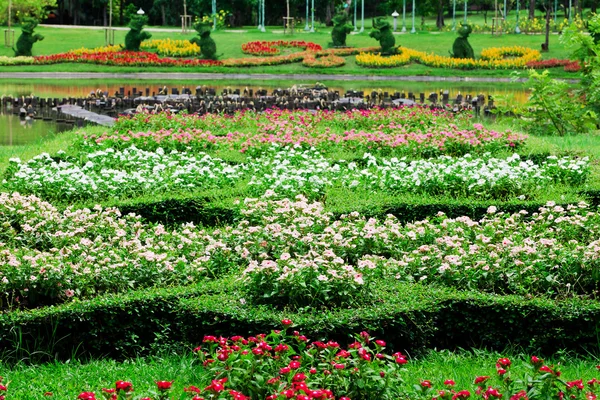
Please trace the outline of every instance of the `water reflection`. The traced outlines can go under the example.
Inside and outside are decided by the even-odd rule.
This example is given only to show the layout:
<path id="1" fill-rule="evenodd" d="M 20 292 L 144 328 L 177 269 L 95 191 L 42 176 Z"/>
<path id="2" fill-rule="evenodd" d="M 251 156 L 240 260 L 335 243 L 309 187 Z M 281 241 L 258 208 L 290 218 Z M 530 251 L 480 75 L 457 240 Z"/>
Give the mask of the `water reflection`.
<path id="1" fill-rule="evenodd" d="M 0 145 L 22 145 L 31 143 L 50 135 L 72 129 L 72 124 L 57 123 L 53 121 L 48 121 L 33 119 L 20 118 L 18 114 L 7 113 L 5 114 L 0 113 Z"/>
<path id="2" fill-rule="evenodd" d="M 100 90 L 105 91 L 112 95 L 122 87 L 126 94 L 135 91 L 145 93 L 147 87 L 150 95 L 155 94 L 165 85 L 171 93 L 171 88 L 177 88 L 181 93 L 183 88 L 191 88 L 193 93 L 196 86 L 207 86 L 215 89 L 219 92 L 226 88 L 239 89 L 245 88 L 270 90 L 290 87 L 289 82 L 279 81 L 250 81 L 226 81 L 131 81 L 125 83 L 121 81 L 99 80 L 69 81 L 45 80 L 19 82 L 0 80 L 0 96 L 28 96 L 33 95 L 45 98 L 86 97 L 93 91 Z M 510 97 L 512 101 L 519 103 L 525 103 L 529 94 L 523 84 L 517 83 L 483 83 L 461 82 L 393 82 L 355 81 L 322 81 L 328 88 L 342 92 L 350 90 L 361 90 L 368 92 L 381 89 L 390 93 L 399 92 L 405 92 L 424 93 L 428 96 L 431 92 L 440 92 L 440 90 L 449 90 L 451 99 L 459 93 L 475 95 L 480 94 L 491 95 L 495 98 L 504 97 Z M 315 85 L 315 81 L 293 81 L 299 84 Z"/>

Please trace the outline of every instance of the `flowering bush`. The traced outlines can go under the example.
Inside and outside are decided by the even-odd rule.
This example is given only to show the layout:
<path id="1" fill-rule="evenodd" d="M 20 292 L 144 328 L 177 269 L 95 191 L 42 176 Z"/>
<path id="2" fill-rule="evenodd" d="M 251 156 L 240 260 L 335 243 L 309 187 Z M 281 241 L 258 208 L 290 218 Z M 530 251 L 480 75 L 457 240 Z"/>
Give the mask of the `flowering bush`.
<path id="1" fill-rule="evenodd" d="M 198 45 L 187 40 L 157 39 L 149 40 L 143 41 L 140 47 L 144 50 L 155 50 L 159 55 L 171 57 L 188 57 L 195 56 L 200 54 L 200 48 Z"/>
<path id="2" fill-rule="evenodd" d="M 378 54 L 368 53 L 362 53 L 356 56 L 356 61 L 358 65 L 371 68 L 392 67 L 404 65 L 414 61 L 428 66 L 446 68 L 471 69 L 479 68 L 488 69 L 510 69 L 525 68 L 528 62 L 542 59 L 539 51 L 518 46 L 506 47 L 485 49 L 482 53 L 481 59 L 461 59 L 427 53 L 401 47 L 397 49 L 398 55 L 384 57 Z M 505 58 L 510 56 L 515 58 Z"/>
<path id="3" fill-rule="evenodd" d="M 153 114 L 138 114 L 132 117 L 119 118 L 114 127 L 115 133 L 105 133 L 100 136 L 80 136 L 77 146 L 85 151 L 96 151 L 98 146 L 120 149 L 134 145 L 145 150 L 154 150 L 158 147 L 183 151 L 189 148 L 197 150 L 228 148 L 259 155 L 273 144 L 288 146 L 300 145 L 304 147 L 311 146 L 323 151 L 339 148 L 385 155 L 427 157 L 445 154 L 450 155 L 478 154 L 501 151 L 509 148 L 517 150 L 525 143 L 526 136 L 509 131 L 501 132 L 486 129 L 480 124 L 470 124 L 469 114 L 454 114 L 425 107 L 406 107 L 391 109 L 352 110 L 344 112 L 268 110 L 262 113 L 247 111 L 228 116 L 209 114 L 203 116 L 165 113 Z"/>
<path id="4" fill-rule="evenodd" d="M 201 20 L 202 23 L 208 24 L 212 24 L 216 20 L 216 29 L 222 29 L 229 26 L 227 22 L 227 18 L 232 14 L 225 10 L 221 9 L 214 15 L 204 15 Z"/>
<path id="5" fill-rule="evenodd" d="M 596 233 L 600 228 L 600 214 L 584 204 L 564 208 L 550 203 L 528 218 L 524 211 L 510 215 L 499 213 L 492 207 L 486 217 L 477 222 L 465 216 L 451 219 L 442 214 L 432 219 L 402 225 L 393 215 L 383 220 L 367 219 L 354 212 L 337 220 L 318 203 L 311 203 L 301 196 L 293 200 L 273 200 L 274 192 L 259 200 L 246 200 L 240 205 L 241 221 L 236 225 L 216 229 L 196 227 L 189 224 L 167 231 L 162 225 L 142 223 L 136 215 L 121 216 L 116 209 L 68 210 L 61 212 L 36 197 L 0 194 L 0 265 L 0 291 L 5 297 L 2 307 L 35 306 L 79 298 L 152 286 L 186 285 L 208 277 L 217 278 L 232 274 L 239 277 L 240 289 L 246 292 L 249 301 L 301 307 L 307 304 L 331 306 L 369 300 L 368 288 L 382 279 L 395 279 L 411 282 L 434 283 L 501 294 L 565 296 L 587 295 L 597 290 L 600 277 L 599 242 Z M 309 283 L 301 278 L 314 277 Z"/>
<path id="6" fill-rule="evenodd" d="M 42 196 L 49 199 L 67 200 L 131 196 L 159 191 L 187 191 L 220 187 L 247 182 L 250 193 L 257 196 L 268 190 L 274 190 L 285 196 L 306 195 L 312 198 L 320 198 L 328 187 L 339 185 L 349 188 L 376 188 L 384 192 L 403 193 L 408 192 L 462 197 L 489 198 L 509 198 L 515 196 L 534 197 L 542 188 L 557 184 L 580 185 L 585 182 L 589 171 L 588 160 L 550 157 L 539 166 L 530 161 L 523 162 L 517 154 L 504 159 L 492 158 L 489 154 L 476 158 L 466 155 L 460 158 L 441 156 L 436 159 L 408 161 L 404 158 L 381 159 L 365 152 L 363 158 L 366 167 L 342 160 L 337 162 L 326 159 L 316 149 L 284 148 L 274 145 L 264 155 L 233 165 L 203 153 L 193 154 L 173 150 L 167 154 L 161 147 L 155 152 L 144 151 L 133 146 L 122 151 L 107 149 L 84 155 L 78 159 L 54 160 L 47 154 L 42 154 L 25 163 L 11 158 L 4 185 L 8 189 Z"/>

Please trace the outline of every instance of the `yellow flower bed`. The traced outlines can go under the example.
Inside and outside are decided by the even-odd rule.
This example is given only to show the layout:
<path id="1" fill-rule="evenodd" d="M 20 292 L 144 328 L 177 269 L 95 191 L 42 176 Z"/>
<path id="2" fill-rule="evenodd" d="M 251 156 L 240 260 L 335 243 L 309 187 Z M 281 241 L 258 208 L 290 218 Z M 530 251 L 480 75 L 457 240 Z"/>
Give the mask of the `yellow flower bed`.
<path id="1" fill-rule="evenodd" d="M 0 56 L 0 65 L 6 66 L 11 65 L 16 65 L 33 64 L 34 62 L 34 57 L 23 56 L 15 57 Z"/>
<path id="2" fill-rule="evenodd" d="M 188 40 L 157 39 L 142 42 L 141 49 L 146 50 L 156 50 L 159 55 L 175 57 L 188 57 L 200 54 L 200 48 L 196 43 L 192 43 Z"/>
<path id="3" fill-rule="evenodd" d="M 525 68 L 528 62 L 540 60 L 542 55 L 539 51 L 519 46 L 511 46 L 513 47 L 490 48 L 483 51 L 480 59 L 460 59 L 437 55 L 432 53 L 428 54 L 423 52 L 405 48 L 398 48 L 398 55 L 384 57 L 377 53 L 360 53 L 356 58 L 356 63 L 361 66 L 375 68 L 385 68 L 401 66 L 414 61 L 428 66 L 440 68 L 473 69 L 512 69 Z"/>
<path id="4" fill-rule="evenodd" d="M 77 55 L 92 54 L 105 53 L 109 53 L 121 51 L 123 50 L 121 45 L 112 45 L 110 46 L 105 46 L 89 49 L 91 48 L 82 48 L 74 50 L 69 51 L 69 53 Z"/>

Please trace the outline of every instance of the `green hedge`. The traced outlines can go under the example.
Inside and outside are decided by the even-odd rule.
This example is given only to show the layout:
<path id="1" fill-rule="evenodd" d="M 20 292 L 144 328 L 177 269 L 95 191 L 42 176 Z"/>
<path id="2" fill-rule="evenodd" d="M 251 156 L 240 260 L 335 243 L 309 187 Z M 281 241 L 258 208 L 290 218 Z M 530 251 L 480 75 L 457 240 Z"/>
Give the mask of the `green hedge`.
<path id="1" fill-rule="evenodd" d="M 496 206 L 498 210 L 508 213 L 515 213 L 521 210 L 526 210 L 531 214 L 538 211 L 540 207 L 545 205 L 547 201 L 513 201 L 442 199 L 429 198 L 421 199 L 404 199 L 399 196 L 380 199 L 375 196 L 371 199 L 352 201 L 350 191 L 339 194 L 325 197 L 326 209 L 332 212 L 336 217 L 356 210 L 367 217 L 385 218 L 386 214 L 394 214 L 401 222 L 410 222 L 425 219 L 434 215 L 441 211 L 450 217 L 467 216 L 476 220 L 481 219 L 486 213 L 489 206 Z M 170 226 L 190 222 L 199 225 L 210 226 L 231 224 L 242 217 L 236 208 L 232 206 L 234 198 L 224 200 L 201 196 L 192 196 L 186 197 L 178 197 L 159 199 L 140 199 L 108 203 L 103 205 L 118 207 L 123 214 L 134 213 L 143 217 L 146 221 L 160 223 Z M 600 205 L 600 190 L 591 190 L 584 193 L 579 197 L 572 197 L 564 201 L 556 202 L 563 205 L 583 200 L 595 206 Z M 85 207 L 94 207 L 90 203 Z"/>
<path id="2" fill-rule="evenodd" d="M 294 312 L 277 311 L 270 307 L 244 304 L 241 293 L 233 289 L 236 282 L 224 280 L 198 286 L 151 290 L 101 297 L 88 301 L 78 301 L 58 306 L 28 311 L 8 312 L 0 315 L 0 356 L 5 360 L 17 360 L 31 356 L 66 359 L 81 356 L 108 356 L 118 359 L 147 353 L 166 346 L 197 345 L 206 334 L 227 335 L 249 335 L 280 328 L 281 318 L 292 318 L 295 328 L 315 340 L 329 338 L 344 342 L 349 340 L 349 334 L 367 330 L 397 349 L 407 350 L 414 354 L 429 348 L 482 347 L 501 350 L 510 344 L 540 354 L 553 352 L 559 349 L 588 350 L 597 349 L 600 324 L 600 303 L 592 300 L 569 300 L 527 299 L 515 296 L 497 296 L 429 286 L 392 283 L 378 289 L 373 303 L 350 309 L 316 309 Z"/>

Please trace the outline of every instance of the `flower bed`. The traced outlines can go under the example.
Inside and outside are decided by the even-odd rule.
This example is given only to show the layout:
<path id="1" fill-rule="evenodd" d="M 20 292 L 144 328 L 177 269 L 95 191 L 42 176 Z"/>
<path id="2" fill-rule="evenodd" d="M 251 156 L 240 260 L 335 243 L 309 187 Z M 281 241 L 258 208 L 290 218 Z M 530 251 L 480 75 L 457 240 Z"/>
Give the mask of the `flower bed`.
<path id="1" fill-rule="evenodd" d="M 598 291 L 598 239 L 595 234 L 600 228 L 600 214 L 583 204 L 566 209 L 550 204 L 528 219 L 525 212 L 509 215 L 499 214 L 490 208 L 488 216 L 477 222 L 463 216 L 452 220 L 441 215 L 433 219 L 402 225 L 392 215 L 381 221 L 363 218 L 356 211 L 336 221 L 319 203 L 310 203 L 301 196 L 294 200 L 273 200 L 274 192 L 267 192 L 263 199 L 246 199 L 239 210 L 244 217 L 237 225 L 203 229 L 190 224 L 168 230 L 161 225 L 144 223 L 135 215 L 122 216 L 116 209 L 68 210 L 62 212 L 34 197 L 0 194 L 0 224 L 6 228 L 0 234 L 0 292 L 4 295 L 3 307 L 36 306 L 68 300 L 153 286 L 187 285 L 209 277 L 237 276 L 248 301 L 271 304 L 277 307 L 290 307 L 350 305 L 370 301 L 370 287 L 382 279 L 394 279 L 411 282 L 433 283 L 500 294 L 567 296 L 589 295 Z"/>
<path id="2" fill-rule="evenodd" d="M 170 57 L 190 57 L 200 55 L 200 48 L 198 45 L 187 40 L 157 39 L 153 40 L 147 40 L 142 42 L 140 48 L 143 50 L 155 50 L 160 55 Z"/>
<path id="3" fill-rule="evenodd" d="M 316 52 L 322 50 L 322 46 L 315 43 L 303 41 L 259 41 L 249 42 L 242 44 L 242 53 L 260 56 L 267 56 L 280 54 L 281 50 L 278 48 L 298 48 L 308 52 Z"/>
<path id="4" fill-rule="evenodd" d="M 488 69 L 505 69 L 526 68 L 528 62 L 540 60 L 541 56 L 540 51 L 517 46 L 512 47 L 506 47 L 485 49 L 482 53 L 481 59 L 461 59 L 437 55 L 400 47 L 398 48 L 399 54 L 392 56 L 382 56 L 376 53 L 361 53 L 355 58 L 358 65 L 371 68 L 394 67 L 405 65 L 414 61 L 428 66 L 446 68 L 471 69 L 479 68 Z M 514 58 L 504 58 L 506 57 L 516 57 Z"/>
<path id="5" fill-rule="evenodd" d="M 509 131 L 499 132 L 486 129 L 480 124 L 470 124 L 468 114 L 454 114 L 425 107 L 405 107 L 341 112 L 318 111 L 314 113 L 305 111 L 268 110 L 264 113 L 242 112 L 229 116 L 207 114 L 203 116 L 161 113 L 152 115 L 142 114 L 118 119 L 114 127 L 114 133 L 107 132 L 100 136 L 80 136 L 78 146 L 86 151 L 95 151 L 98 146 L 122 149 L 133 144 L 142 149 L 153 150 L 159 147 L 184 151 L 188 148 L 203 150 L 214 148 L 229 148 L 257 155 L 273 144 L 285 146 L 300 145 L 304 147 L 312 146 L 327 151 L 336 148 L 350 149 L 357 151 L 415 157 L 424 156 L 478 154 L 501 151 L 510 148 L 517 151 L 525 142 L 526 136 Z"/>
<path id="6" fill-rule="evenodd" d="M 302 62 L 304 66 L 308 67 L 327 68 L 331 68 L 340 67 L 345 64 L 345 58 L 341 57 L 334 54 L 329 54 L 319 57 L 318 57 L 313 54 L 307 54 L 304 58 Z"/>
<path id="7" fill-rule="evenodd" d="M 564 67 L 564 70 L 570 72 L 578 72 L 581 68 L 578 61 L 567 60 L 563 59 L 550 59 L 548 60 L 531 61 L 527 63 L 527 67 L 535 69 L 544 69 L 549 68 Z"/>
<path id="8" fill-rule="evenodd" d="M 0 66 L 22 65 L 26 65 L 33 64 L 35 61 L 34 57 L 21 56 L 17 57 L 0 56 Z"/>
<path id="9" fill-rule="evenodd" d="M 333 340 L 314 341 L 297 331 L 292 320 L 282 319 L 280 325 L 282 329 L 247 337 L 236 335 L 228 337 L 205 335 L 200 346 L 195 348 L 197 371 L 192 382 L 180 382 L 180 376 L 172 376 L 167 380 L 155 380 L 151 389 L 128 380 L 119 380 L 104 389 L 96 382 L 78 395 L 74 392 L 72 398 L 92 400 L 102 397 L 106 399 L 129 398 L 135 396 L 141 400 L 165 400 L 174 398 L 247 400 L 254 399 L 281 400 L 287 399 L 312 400 L 428 399 L 459 400 L 468 398 L 526 400 L 530 398 L 559 399 L 563 398 L 595 400 L 600 380 L 566 378 L 562 373 L 563 365 L 553 365 L 534 355 L 526 361 L 500 356 L 488 366 L 478 366 L 475 371 L 466 371 L 461 364 L 459 374 L 453 373 L 435 376 L 423 376 L 422 362 L 415 362 L 402 352 L 388 349 L 388 343 L 364 331 L 354 336 L 354 340 L 345 346 Z M 0 392 L 4 398 L 16 391 L 0 379 Z M 592 371 L 582 370 L 578 374 L 593 375 Z M 29 388 L 28 394 L 35 395 L 36 391 Z M 39 387 L 40 394 L 48 388 Z M 464 376 L 466 372 L 479 374 Z M 14 381 L 13 385 L 21 386 L 20 382 Z M 140 382 L 146 377 L 137 377 Z"/>
<path id="10" fill-rule="evenodd" d="M 261 157 L 254 157 L 242 163 L 232 165 L 203 153 L 196 154 L 174 151 L 167 153 L 160 147 L 155 153 L 141 150 L 133 146 L 124 150 L 108 149 L 82 155 L 77 159 L 65 158 L 57 161 L 45 153 L 25 163 L 11 158 L 4 185 L 9 190 L 36 194 L 48 199 L 71 200 L 103 199 L 110 197 L 129 197 L 159 191 L 171 191 L 186 192 L 247 183 L 249 192 L 256 196 L 268 190 L 274 190 L 285 196 L 306 195 L 314 199 L 324 195 L 327 188 L 338 186 L 354 189 L 376 188 L 382 192 L 456 196 L 460 198 L 506 199 L 519 196 L 530 199 L 543 189 L 558 184 L 578 186 L 584 183 L 589 172 L 588 158 L 580 159 L 550 157 L 539 165 L 529 161 L 523 162 L 517 154 L 504 159 L 496 159 L 487 154 L 478 159 L 469 155 L 459 158 L 444 156 L 435 159 L 409 161 L 404 158 L 379 158 L 364 152 L 362 163 L 328 160 L 315 149 L 283 148 L 273 145 Z"/>
<path id="11" fill-rule="evenodd" d="M 116 52 L 94 53 L 91 54 L 85 53 L 80 54 L 72 53 L 65 53 L 46 56 L 41 56 L 35 57 L 35 64 L 51 64 L 69 62 L 98 64 L 105 65 L 134 66 L 183 66 L 187 67 L 200 66 L 215 66 L 222 65 L 221 61 L 213 60 L 189 59 L 181 59 L 161 58 L 156 53 L 123 51 Z"/>

